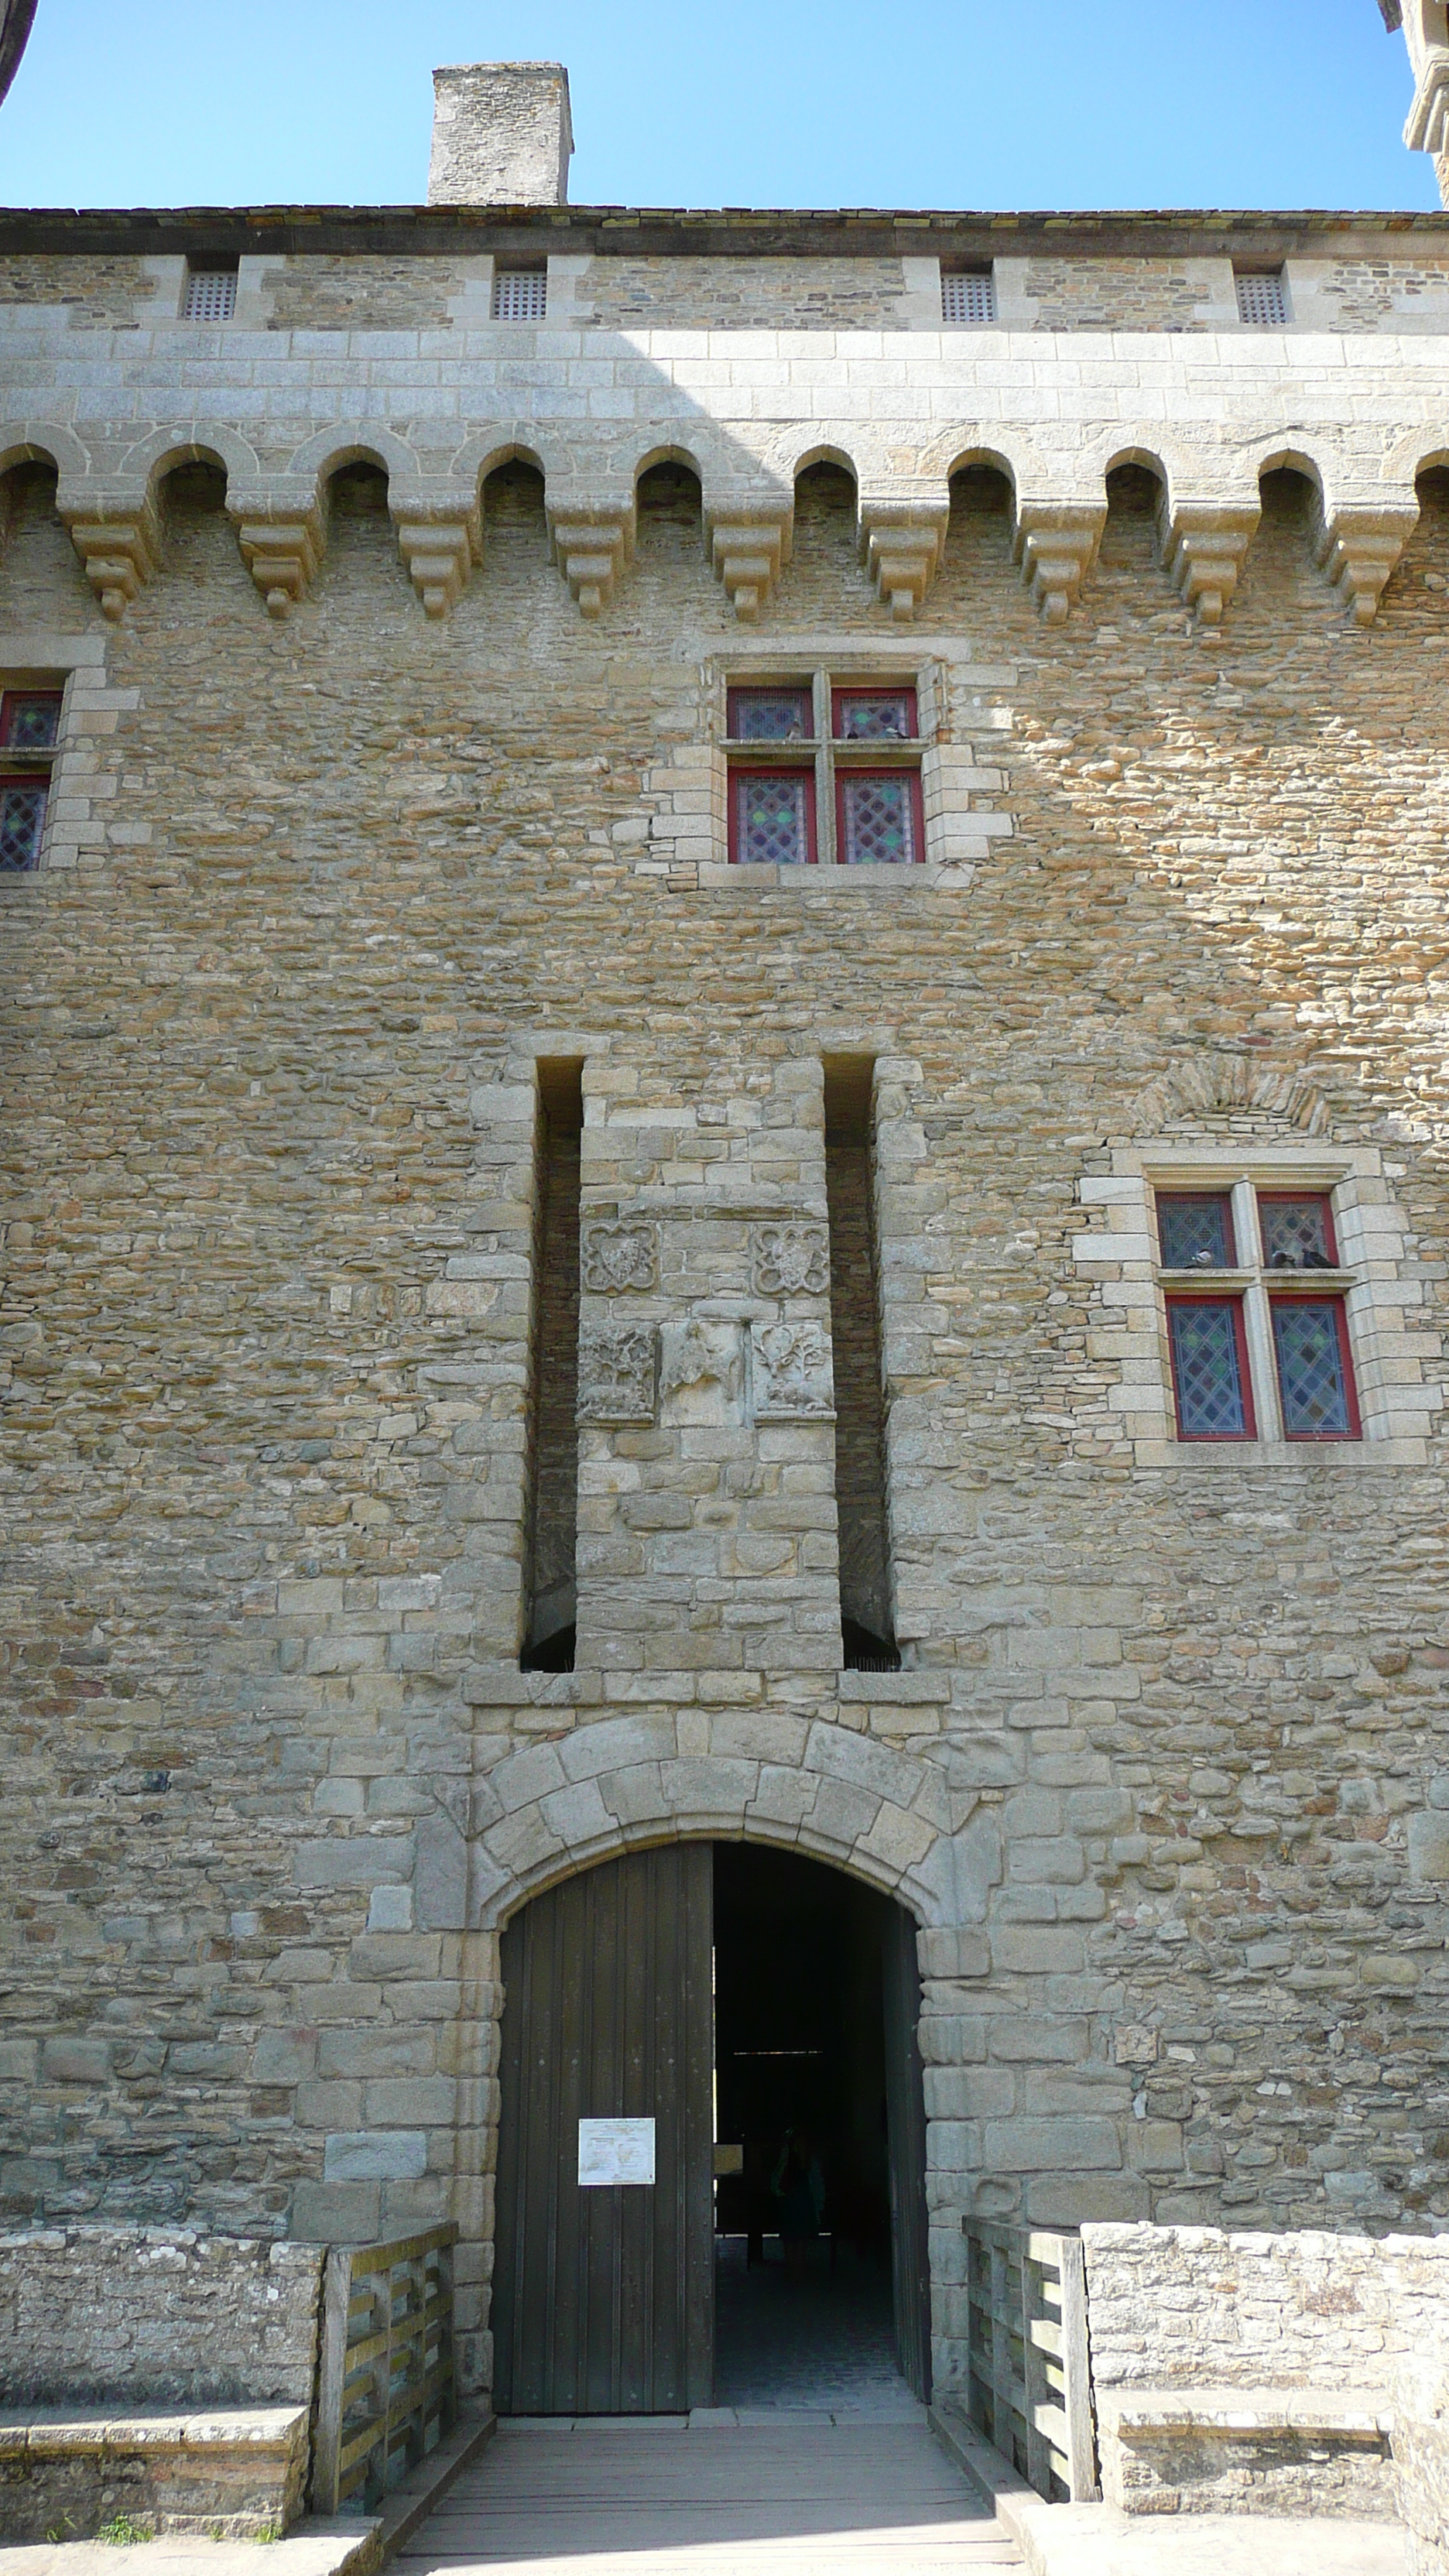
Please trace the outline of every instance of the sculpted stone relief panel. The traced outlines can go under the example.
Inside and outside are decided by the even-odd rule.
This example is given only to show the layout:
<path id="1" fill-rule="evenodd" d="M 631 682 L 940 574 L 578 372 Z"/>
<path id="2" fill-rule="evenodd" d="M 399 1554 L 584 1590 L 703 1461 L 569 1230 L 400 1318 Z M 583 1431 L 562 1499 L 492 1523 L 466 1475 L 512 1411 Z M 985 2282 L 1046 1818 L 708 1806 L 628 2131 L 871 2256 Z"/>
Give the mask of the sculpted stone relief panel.
<path id="1" fill-rule="evenodd" d="M 661 1332 L 660 1393 L 669 1418 L 677 1422 L 738 1423 L 745 1417 L 745 1373 L 741 1328 L 736 1322 L 691 1317 L 664 1325 Z"/>
<path id="2" fill-rule="evenodd" d="M 580 1336 L 578 1412 L 579 1423 L 603 1425 L 652 1424 L 655 1418 L 656 1340 L 653 1326 L 638 1325 L 621 1327 L 587 1327 Z"/>
<path id="3" fill-rule="evenodd" d="M 833 1390 L 829 1342 L 821 1324 L 809 1321 L 764 1325 L 757 1323 L 751 1326 L 752 1411 L 757 1421 L 833 1420 L 834 1416 Z"/>

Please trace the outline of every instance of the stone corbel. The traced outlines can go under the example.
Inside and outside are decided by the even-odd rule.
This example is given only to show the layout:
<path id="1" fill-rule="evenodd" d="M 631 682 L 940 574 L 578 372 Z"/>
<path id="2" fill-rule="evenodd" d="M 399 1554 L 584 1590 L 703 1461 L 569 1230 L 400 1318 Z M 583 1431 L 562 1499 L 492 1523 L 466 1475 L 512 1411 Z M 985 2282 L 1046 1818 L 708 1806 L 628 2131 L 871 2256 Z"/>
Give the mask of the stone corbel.
<path id="1" fill-rule="evenodd" d="M 431 498 L 390 498 L 400 555 L 429 618 L 444 617 L 459 600 L 473 568 L 483 560 L 482 513 L 477 500 L 455 495 Z"/>
<path id="2" fill-rule="evenodd" d="M 62 500 L 58 505 L 104 617 L 115 623 L 124 615 L 125 609 L 160 566 L 161 552 L 158 516 L 148 496 L 132 500 L 82 503 Z"/>
<path id="3" fill-rule="evenodd" d="M 1414 94 L 1404 130 L 1404 142 L 1409 149 L 1427 151 L 1435 161 L 1441 202 L 1449 207 L 1449 48 L 1444 41 L 1444 12 L 1441 0 L 1403 0 L 1402 8 L 1393 0 L 1385 10 L 1386 21 L 1403 27 L 1415 83 Z"/>
<path id="4" fill-rule="evenodd" d="M 1316 536 L 1314 556 L 1332 583 L 1337 597 L 1356 625 L 1364 628 L 1373 622 L 1382 593 L 1418 521 L 1418 507 L 1411 501 L 1341 506 L 1323 514 Z"/>
<path id="5" fill-rule="evenodd" d="M 1261 505 L 1256 499 L 1242 502 L 1180 500 L 1159 522 L 1160 554 L 1174 586 L 1202 625 L 1217 626 L 1237 585 L 1245 555 L 1261 517 Z"/>
<path id="6" fill-rule="evenodd" d="M 551 548 L 570 593 L 584 617 L 598 616 L 609 602 L 618 580 L 633 553 L 635 526 L 633 501 L 623 505 L 585 504 L 550 506 L 548 511 Z"/>
<path id="7" fill-rule="evenodd" d="M 280 619 L 307 593 L 319 567 L 324 550 L 325 532 L 322 508 L 314 492 L 305 496 L 261 498 L 228 495 L 228 507 L 236 523 L 239 548 L 271 618 Z"/>
<path id="8" fill-rule="evenodd" d="M 1096 560 L 1107 515 L 1105 496 L 1101 502 L 1058 502 L 1023 500 L 1018 502 L 1012 552 L 1044 622 L 1054 624 L 1064 622 Z"/>
<path id="9" fill-rule="evenodd" d="M 1437 158 L 1449 150 L 1449 48 L 1432 44 L 1427 50 L 1417 78 L 1415 92 L 1404 129 L 1404 141 L 1408 149 L 1426 151 Z"/>
<path id="10" fill-rule="evenodd" d="M 858 528 L 859 552 L 880 599 L 888 605 L 895 620 L 909 621 L 922 603 L 934 579 L 943 555 L 950 499 L 875 500 L 862 496 L 859 507 Z"/>
<path id="11" fill-rule="evenodd" d="M 741 622 L 754 623 L 778 581 L 782 567 L 791 558 L 793 532 L 793 503 L 793 499 L 761 504 L 748 502 L 707 515 L 706 530 L 712 565 Z"/>

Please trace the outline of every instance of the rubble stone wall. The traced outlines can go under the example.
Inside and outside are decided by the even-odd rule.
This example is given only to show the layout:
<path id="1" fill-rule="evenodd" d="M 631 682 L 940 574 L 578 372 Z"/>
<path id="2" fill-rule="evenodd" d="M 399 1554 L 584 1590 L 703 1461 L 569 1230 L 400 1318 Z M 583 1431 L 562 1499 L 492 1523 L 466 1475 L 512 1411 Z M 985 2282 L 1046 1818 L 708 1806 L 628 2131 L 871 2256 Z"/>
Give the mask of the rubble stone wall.
<path id="1" fill-rule="evenodd" d="M 899 259 L 839 259 L 632 257 L 621 254 L 593 258 L 578 289 L 579 314 L 603 326 L 626 330 L 647 326 L 811 329 L 888 327 L 897 322 L 906 284 Z"/>
<path id="2" fill-rule="evenodd" d="M 1034 300 L 1036 327 L 1053 330 L 1117 329 L 1147 331 L 1190 328 L 1200 323 L 1216 282 L 1213 265 L 1203 260 L 1118 259 L 1097 261 L 1033 259 L 1022 263 L 1024 292 Z"/>
<path id="3" fill-rule="evenodd" d="M 181 489 L 154 573 L 108 625 L 61 522 L 31 494 L 0 557 L 0 628 L 16 668 L 48 662 L 33 638 L 80 634 L 105 652 L 82 865 L 4 881 L 0 1472 L 7 1534 L 0 2183 L 11 2219 L 361 2240 L 455 2215 L 467 2371 L 487 2382 L 500 1920 L 548 1878 L 650 1836 L 751 1833 L 816 1853 L 899 1895 L 920 1921 L 938 2374 L 960 2371 L 962 2210 L 1034 2220 L 1429 2230 L 1449 2218 L 1444 2072 L 1449 1786 L 1446 1460 L 1436 1419 L 1449 1226 L 1443 1026 L 1449 497 L 1434 479 L 1371 629 L 1348 625 L 1318 559 L 1309 486 L 1273 478 L 1222 627 L 1195 627 L 1158 554 L 1153 484 L 1114 478 L 1102 549 L 1066 622 L 1042 623 L 1012 558 L 1010 513 L 958 479 L 937 577 L 905 626 L 872 588 L 848 477 L 801 483 L 791 555 L 753 633 L 738 622 L 682 495 L 641 499 L 637 543 L 602 616 L 582 619 L 551 553 L 542 482 L 516 471 L 485 493 L 485 548 L 447 620 L 424 618 L 376 475 L 338 482 L 315 577 L 286 619 L 269 619 L 215 495 Z M 1120 1408 L 1157 1350 L 1122 1352 L 1111 1284 L 1073 1251 L 1103 1227 L 1117 1151 L 1308 1167 L 1361 1155 L 1399 1250 L 1364 1258 L 1404 1288 L 1400 1359 L 1431 1415 L 1419 1454 L 1237 1449 L 1139 1468 Z M 469 436 L 624 475 L 648 436 L 783 473 L 819 447 L 950 465 L 998 396 L 931 355 L 927 433 L 902 361 L 829 354 L 805 395 L 779 349 L 676 374 L 646 349 L 581 392 L 563 356 L 540 356 L 531 432 L 486 361 L 377 354 L 349 384 L 276 334 L 261 389 L 219 355 L 208 418 L 275 461 L 387 407 L 431 457 Z M 730 673 L 894 675 L 920 664 L 980 852 L 947 889 L 904 869 L 711 884 L 660 859 L 667 783 L 698 804 Z M 649 1237 L 622 1291 L 588 1290 L 588 1330 L 652 1335 L 636 1420 L 593 1418 L 581 1443 L 579 1669 L 518 1670 L 538 1056 L 583 1059 L 588 1219 Z M 839 1670 L 826 1296 L 757 1284 L 763 1229 L 824 1223 L 823 1057 L 875 1056 L 875 1180 L 898 1675 Z M 1429 436 L 1439 359 L 1227 367 L 1185 334 L 1171 358 L 1105 352 L 1089 387 L 1028 367 L 1008 393 L 1055 472 L 1098 473 L 1155 400 L 1176 401 L 1207 455 L 1224 416 L 1315 421 L 1330 459 Z M 169 438 L 165 352 L 97 334 L 78 390 L 101 459 Z M 750 1334 L 783 1325 L 778 1383 L 804 1400 L 761 1408 Z"/>
<path id="4" fill-rule="evenodd" d="M 1449 2567 L 1449 2385 L 1442 2337 L 1437 2347 L 1402 2360 L 1396 2366 L 1393 2383 L 1393 2451 L 1400 2519 L 1404 2525 L 1407 2576 L 1444 2576 Z"/>
<path id="5" fill-rule="evenodd" d="M 136 324 L 138 306 L 150 300 L 150 286 L 142 259 L 131 256 L 30 256 L 12 254 L 0 257 L 0 306 L 58 307 L 70 312 L 74 327 L 125 327 Z"/>
<path id="6" fill-rule="evenodd" d="M 1328 2232 L 1242 2233 L 1207 2227 L 1090 2224 L 1083 2229 L 1093 2383 L 1099 2389 L 1190 2386 L 1388 2390 L 1403 2359 L 1440 2346 L 1449 2330 L 1449 2235 L 1372 2237 Z"/>
<path id="7" fill-rule="evenodd" d="M 259 289 L 269 300 L 269 330 L 313 329 L 434 330 L 450 326 L 449 299 L 462 291 L 466 276 L 457 263 L 439 258 L 344 257 L 318 253 L 292 258 L 260 272 Z"/>
<path id="8" fill-rule="evenodd" d="M 8 2407 L 115 2400 L 131 2404 L 236 2405 L 282 2401 L 310 2404 L 316 2360 L 322 2255 L 314 2246 L 204 2236 L 190 2230 L 71 2225 L 0 2235 L 0 2396 Z"/>

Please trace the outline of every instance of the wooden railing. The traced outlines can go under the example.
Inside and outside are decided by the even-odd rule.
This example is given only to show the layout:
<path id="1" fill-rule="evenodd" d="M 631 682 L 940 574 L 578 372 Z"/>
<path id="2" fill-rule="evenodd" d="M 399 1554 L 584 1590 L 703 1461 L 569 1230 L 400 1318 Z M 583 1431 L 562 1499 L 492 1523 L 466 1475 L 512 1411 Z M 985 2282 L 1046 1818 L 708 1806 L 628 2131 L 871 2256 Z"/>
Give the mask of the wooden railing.
<path id="1" fill-rule="evenodd" d="M 333 2247 L 328 2253 L 325 2271 L 322 2338 L 313 2454 L 312 2503 L 314 2512 L 373 2511 L 453 2426 L 457 2411 L 453 2348 L 453 2250 L 458 2228 L 451 2222 L 415 2237 L 363 2248 Z"/>
<path id="2" fill-rule="evenodd" d="M 968 2255 L 968 2413 L 972 2422 L 1038 2493 L 1049 2500 L 1091 2501 L 1098 2495 L 1082 2246 L 1078 2236 L 1004 2227 L 968 2217 L 962 2220 Z"/>

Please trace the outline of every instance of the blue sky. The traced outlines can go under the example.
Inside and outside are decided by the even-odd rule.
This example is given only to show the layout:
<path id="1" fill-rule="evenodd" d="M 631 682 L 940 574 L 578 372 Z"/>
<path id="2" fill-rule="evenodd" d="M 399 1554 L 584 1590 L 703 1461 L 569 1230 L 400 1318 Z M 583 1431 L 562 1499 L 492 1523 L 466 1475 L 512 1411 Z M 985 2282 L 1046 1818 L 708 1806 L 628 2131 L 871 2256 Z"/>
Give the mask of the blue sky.
<path id="1" fill-rule="evenodd" d="M 565 0 L 508 8 L 482 0 L 66 0 L 40 0 L 34 36 L 0 121 L 0 203 L 60 206 L 418 202 L 425 192 L 433 64 L 493 58 L 560 58 L 570 70 L 576 140 L 572 200 L 650 205 L 1016 207 L 1210 206 L 1432 208 L 1437 202 L 1429 163 L 1399 141 L 1410 88 L 1403 38 L 1386 36 L 1374 0 L 931 0 L 892 10 L 860 0 L 734 0 L 713 9 L 648 0 L 607 8 Z"/>

